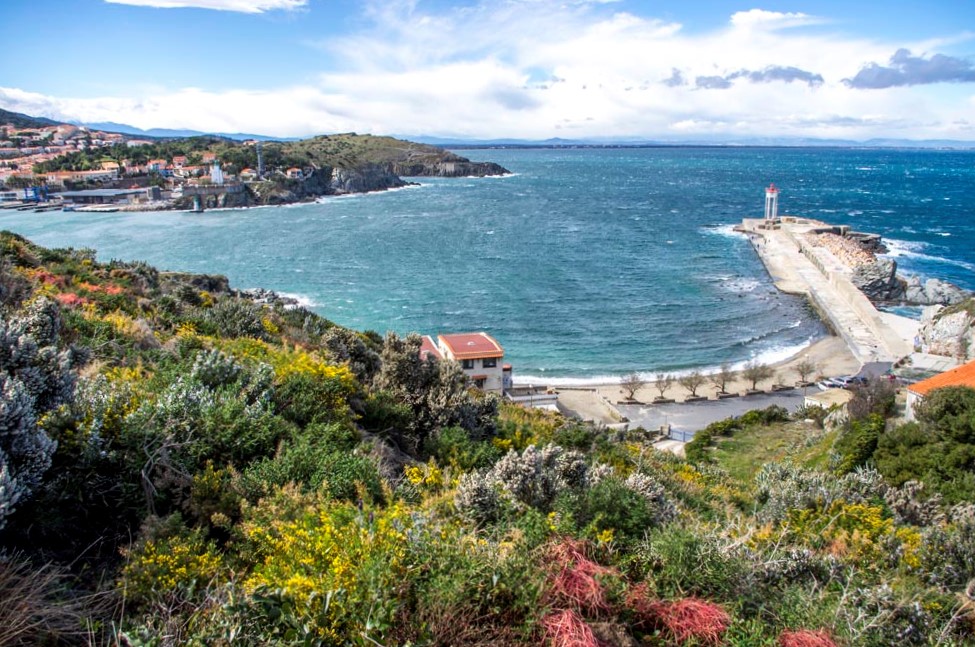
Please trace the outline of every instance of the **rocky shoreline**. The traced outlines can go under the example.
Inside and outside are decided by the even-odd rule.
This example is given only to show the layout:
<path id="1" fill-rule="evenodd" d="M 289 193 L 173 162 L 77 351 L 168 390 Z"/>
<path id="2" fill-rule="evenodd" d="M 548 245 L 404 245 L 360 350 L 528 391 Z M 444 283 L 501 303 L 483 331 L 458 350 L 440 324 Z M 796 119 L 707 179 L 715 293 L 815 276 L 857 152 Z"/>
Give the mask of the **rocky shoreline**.
<path id="1" fill-rule="evenodd" d="M 352 168 L 334 167 L 328 166 L 314 169 L 301 179 L 290 179 L 278 178 L 244 184 L 244 191 L 206 196 L 202 205 L 203 209 L 282 205 L 313 202 L 323 197 L 374 192 L 417 185 L 417 183 L 404 180 L 402 176 L 411 177 L 484 177 L 510 175 L 510 171 L 493 162 L 473 162 L 452 154 L 447 154 L 444 161 L 433 163 L 424 162 L 411 164 L 394 162 L 388 163 L 367 164 Z M 193 198 L 183 197 L 173 201 L 166 209 L 173 210 L 187 210 L 193 207 Z"/>

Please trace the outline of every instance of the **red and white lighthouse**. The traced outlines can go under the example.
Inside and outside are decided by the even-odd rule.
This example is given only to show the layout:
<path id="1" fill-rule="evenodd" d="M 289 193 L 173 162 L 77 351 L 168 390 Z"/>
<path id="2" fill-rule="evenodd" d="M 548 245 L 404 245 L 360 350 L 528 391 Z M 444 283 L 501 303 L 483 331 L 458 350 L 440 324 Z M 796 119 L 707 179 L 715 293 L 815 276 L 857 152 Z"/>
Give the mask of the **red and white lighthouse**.
<path id="1" fill-rule="evenodd" d="M 778 216 L 778 190 L 772 182 L 766 190 L 765 209 L 765 222 L 772 222 L 776 220 Z"/>

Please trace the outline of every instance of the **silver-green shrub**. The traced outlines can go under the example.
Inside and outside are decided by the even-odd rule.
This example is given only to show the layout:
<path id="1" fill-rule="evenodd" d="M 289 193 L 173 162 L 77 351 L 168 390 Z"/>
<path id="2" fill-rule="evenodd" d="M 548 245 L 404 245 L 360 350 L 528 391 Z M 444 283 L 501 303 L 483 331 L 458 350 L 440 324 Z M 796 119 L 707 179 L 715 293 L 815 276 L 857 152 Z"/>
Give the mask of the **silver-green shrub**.
<path id="1" fill-rule="evenodd" d="M 521 453 L 511 450 L 491 468 L 484 472 L 465 475 L 459 484 L 456 502 L 459 508 L 476 516 L 481 516 L 488 510 L 480 503 L 490 499 L 489 491 L 496 491 L 499 501 L 504 501 L 517 508 L 548 509 L 555 497 L 562 491 L 585 487 L 589 468 L 581 453 L 564 449 L 552 443 L 540 449 L 532 444 Z"/>
<path id="2" fill-rule="evenodd" d="M 56 443 L 37 425 L 43 414 L 73 400 L 76 380 L 72 367 L 81 360 L 79 354 L 72 350 L 59 351 L 57 346 L 61 325 L 60 311 L 55 303 L 44 297 L 29 304 L 21 313 L 9 318 L 4 314 L 0 320 L 0 528 L 4 527 L 7 519 L 18 503 L 30 497 L 39 485 L 42 477 L 50 466 Z"/>
<path id="3" fill-rule="evenodd" d="M 762 506 L 758 512 L 759 519 L 763 521 L 780 521 L 786 518 L 790 510 L 826 508 L 834 502 L 841 499 L 851 503 L 862 503 L 877 497 L 883 497 L 888 488 L 877 470 L 863 468 L 857 469 L 838 478 L 833 474 L 805 469 L 790 463 L 767 463 L 756 476 L 757 497 Z"/>
<path id="4" fill-rule="evenodd" d="M 667 495 L 665 488 L 655 479 L 651 476 L 640 472 L 633 472 L 624 482 L 624 486 L 645 498 L 657 524 L 667 523 L 677 517 L 677 508 Z"/>

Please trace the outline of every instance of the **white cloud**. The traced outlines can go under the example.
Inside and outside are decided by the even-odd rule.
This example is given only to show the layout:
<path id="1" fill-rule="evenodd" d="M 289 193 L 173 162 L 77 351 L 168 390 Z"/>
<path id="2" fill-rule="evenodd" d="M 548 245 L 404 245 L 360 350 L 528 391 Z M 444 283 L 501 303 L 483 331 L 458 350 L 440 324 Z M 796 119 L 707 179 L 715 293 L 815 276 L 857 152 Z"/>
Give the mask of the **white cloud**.
<path id="1" fill-rule="evenodd" d="M 737 27 L 759 27 L 765 29 L 771 29 L 793 27 L 820 23 L 821 19 L 800 12 L 790 13 L 777 12 L 758 9 L 752 9 L 747 11 L 741 11 L 734 13 L 731 17 L 731 24 Z"/>
<path id="2" fill-rule="evenodd" d="M 158 8 L 196 8 L 247 13 L 261 13 L 276 10 L 293 10 L 307 5 L 308 0 L 104 0 L 109 3 Z"/>
<path id="3" fill-rule="evenodd" d="M 937 137 L 972 138 L 970 99 L 942 93 L 937 86 L 902 87 L 865 91 L 843 85 L 869 61 L 887 61 L 893 52 L 912 43 L 877 42 L 823 29 L 778 31 L 778 27 L 812 24 L 820 18 L 755 10 L 737 13 L 723 28 L 690 34 L 678 23 L 633 15 L 597 2 L 553 2 L 533 0 L 471 4 L 432 14 L 412 0 L 394 0 L 366 5 L 367 28 L 316 46 L 333 67 L 301 86 L 215 92 L 198 89 L 154 90 L 136 98 L 77 99 L 48 97 L 11 89 L 0 89 L 0 105 L 31 114 L 92 121 L 116 121 L 142 127 L 186 128 L 227 132 L 256 132 L 288 136 L 347 131 L 483 138 L 611 137 L 788 136 L 864 139 L 875 137 Z M 729 79 L 726 89 L 700 89 L 694 81 L 701 76 Z M 816 82 L 786 82 L 798 75 Z"/>

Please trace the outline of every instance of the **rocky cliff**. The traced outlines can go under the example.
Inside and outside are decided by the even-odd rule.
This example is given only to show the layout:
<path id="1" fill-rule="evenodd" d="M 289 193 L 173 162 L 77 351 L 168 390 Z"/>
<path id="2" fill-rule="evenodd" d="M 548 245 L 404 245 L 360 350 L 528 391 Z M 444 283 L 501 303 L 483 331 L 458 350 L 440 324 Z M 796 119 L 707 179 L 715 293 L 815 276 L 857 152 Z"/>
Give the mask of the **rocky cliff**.
<path id="1" fill-rule="evenodd" d="M 952 306 L 933 306 L 925 309 L 922 318 L 922 324 L 918 335 L 921 345 L 921 350 L 933 354 L 952 357 L 965 361 L 975 359 L 975 298 L 971 298 Z"/>
<path id="2" fill-rule="evenodd" d="M 276 179 L 258 183 L 250 186 L 253 203 L 261 205 L 283 204 L 313 200 L 321 196 L 378 191 L 405 186 L 409 183 L 379 165 L 365 165 L 357 168 L 339 168 L 327 167 L 315 169 L 303 179 Z"/>

